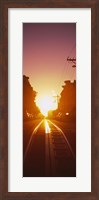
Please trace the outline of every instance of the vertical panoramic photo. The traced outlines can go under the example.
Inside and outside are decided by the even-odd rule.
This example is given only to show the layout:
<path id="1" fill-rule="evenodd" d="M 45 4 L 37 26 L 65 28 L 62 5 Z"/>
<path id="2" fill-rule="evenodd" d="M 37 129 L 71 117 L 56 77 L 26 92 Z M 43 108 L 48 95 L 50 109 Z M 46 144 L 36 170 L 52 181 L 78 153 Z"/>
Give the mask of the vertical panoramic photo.
<path id="1" fill-rule="evenodd" d="M 23 177 L 76 177 L 76 23 L 23 23 Z"/>

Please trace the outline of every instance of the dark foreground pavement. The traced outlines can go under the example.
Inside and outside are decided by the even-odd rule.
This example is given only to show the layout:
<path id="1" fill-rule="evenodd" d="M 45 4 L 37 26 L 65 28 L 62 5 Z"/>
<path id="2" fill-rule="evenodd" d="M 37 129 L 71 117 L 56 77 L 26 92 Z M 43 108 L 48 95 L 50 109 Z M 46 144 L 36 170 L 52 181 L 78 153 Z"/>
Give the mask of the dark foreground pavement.
<path id="1" fill-rule="evenodd" d="M 62 122 L 46 120 L 34 120 L 36 121 L 32 121 L 24 122 L 23 144 L 23 176 L 26 177 L 75 177 L 76 175 L 76 135 L 75 124 L 71 124 Z M 61 130 L 63 131 L 64 135 L 62 134 Z"/>

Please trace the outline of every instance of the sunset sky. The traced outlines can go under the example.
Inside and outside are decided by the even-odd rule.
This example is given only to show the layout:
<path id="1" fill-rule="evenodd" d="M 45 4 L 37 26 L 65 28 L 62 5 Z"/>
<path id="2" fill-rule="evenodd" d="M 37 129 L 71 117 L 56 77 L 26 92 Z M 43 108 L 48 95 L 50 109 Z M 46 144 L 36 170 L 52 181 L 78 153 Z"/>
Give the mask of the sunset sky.
<path id="1" fill-rule="evenodd" d="M 75 70 L 77 68 L 72 68 L 73 63 L 69 63 L 64 59 L 68 57 L 68 56 L 72 58 L 77 56 L 76 55 L 76 24 L 74 23 L 24 23 L 23 26 L 23 74 L 29 77 L 30 83 L 33 87 L 34 90 L 38 92 L 38 96 L 37 98 L 42 95 L 52 95 L 57 94 L 59 95 L 62 89 L 61 85 L 63 85 L 65 80 L 69 79 L 73 81 L 75 78 L 76 80 L 75 73 L 76 75 Z"/>

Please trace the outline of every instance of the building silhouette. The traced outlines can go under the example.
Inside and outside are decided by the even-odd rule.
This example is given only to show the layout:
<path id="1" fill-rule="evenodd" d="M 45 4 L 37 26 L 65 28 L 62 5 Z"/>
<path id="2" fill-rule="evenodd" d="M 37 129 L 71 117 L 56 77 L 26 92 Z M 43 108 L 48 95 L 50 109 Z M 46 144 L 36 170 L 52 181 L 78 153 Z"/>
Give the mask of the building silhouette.
<path id="1" fill-rule="evenodd" d="M 62 116 L 68 115 L 75 116 L 76 114 L 76 80 L 73 81 L 75 82 L 70 82 L 70 80 L 68 80 L 64 81 L 65 85 L 62 86 L 63 89 L 60 95 L 61 96 L 60 99 L 58 107 L 58 113 L 59 111 Z"/>

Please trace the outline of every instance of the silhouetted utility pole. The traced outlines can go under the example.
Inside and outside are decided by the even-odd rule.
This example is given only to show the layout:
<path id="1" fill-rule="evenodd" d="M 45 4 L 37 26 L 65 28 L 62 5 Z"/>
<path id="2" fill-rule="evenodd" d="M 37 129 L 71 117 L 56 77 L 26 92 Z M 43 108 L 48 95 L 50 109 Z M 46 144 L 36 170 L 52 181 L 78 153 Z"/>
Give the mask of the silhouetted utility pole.
<path id="1" fill-rule="evenodd" d="M 69 58 L 68 56 L 67 61 L 73 62 L 71 63 L 73 63 L 75 64 L 71 67 L 76 67 L 76 58 Z"/>

